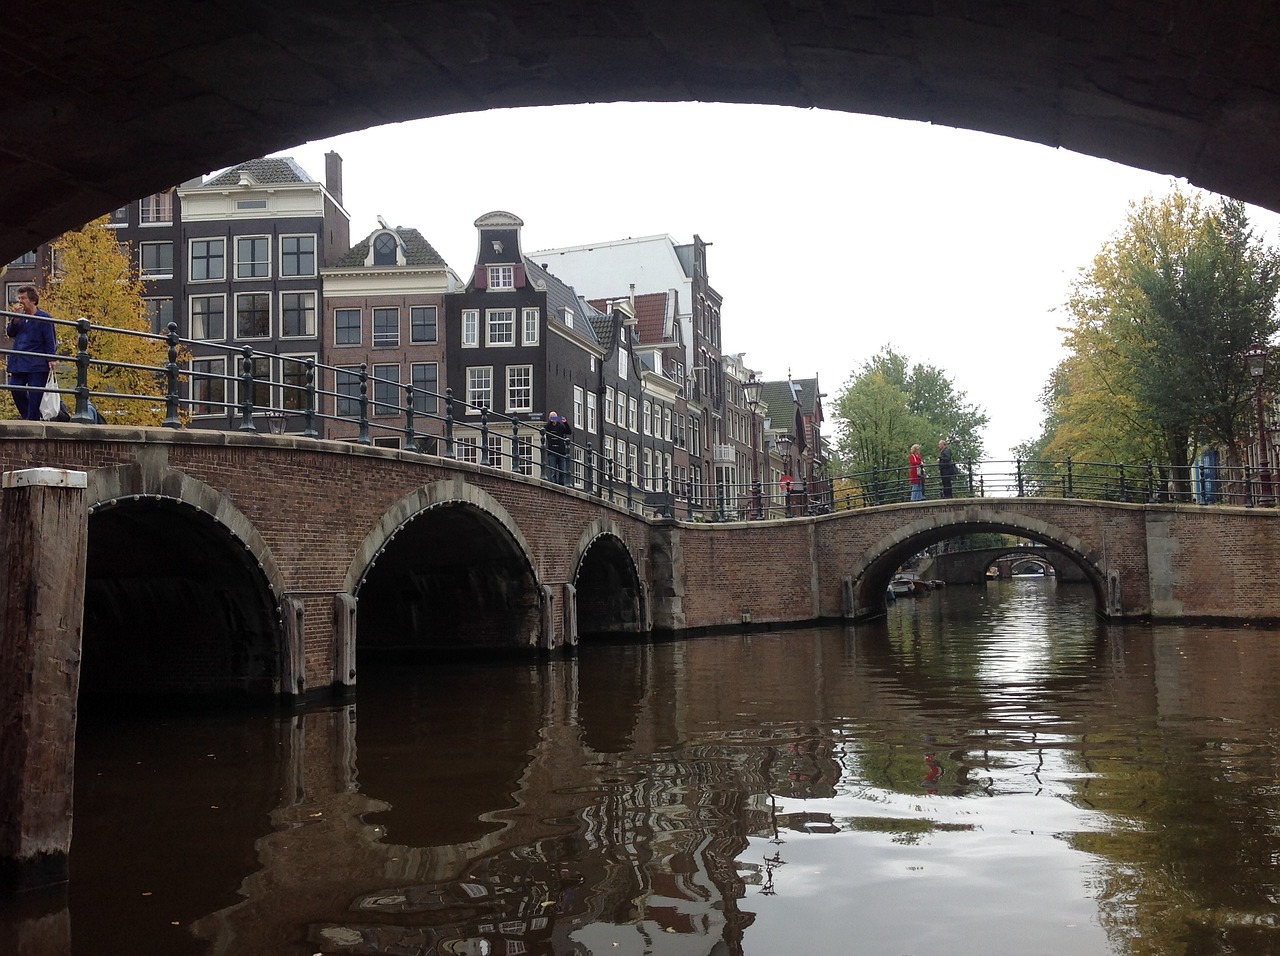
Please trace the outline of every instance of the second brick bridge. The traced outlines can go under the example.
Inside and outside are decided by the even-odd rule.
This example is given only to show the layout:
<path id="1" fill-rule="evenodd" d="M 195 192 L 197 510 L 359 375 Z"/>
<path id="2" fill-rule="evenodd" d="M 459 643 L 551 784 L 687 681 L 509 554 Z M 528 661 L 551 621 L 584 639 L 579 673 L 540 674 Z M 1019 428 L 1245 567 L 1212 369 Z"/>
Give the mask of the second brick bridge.
<path id="1" fill-rule="evenodd" d="M 551 650 L 598 635 L 830 620 L 856 621 L 882 613 L 888 579 L 909 556 L 960 533 L 1002 532 L 1040 543 L 1078 564 L 1106 617 L 1280 619 L 1280 599 L 1269 574 L 1280 556 L 1275 510 L 1185 505 L 1142 505 L 1027 498 L 953 500 L 897 505 L 780 521 L 704 524 L 643 517 L 618 504 L 488 468 L 412 454 L 331 442 L 233 433 L 11 424 L 1 426 L 2 469 L 55 468 L 86 472 L 87 553 L 84 609 L 82 690 L 151 693 L 236 690 L 297 696 L 356 684 L 356 646 L 388 652 L 434 649 Z"/>

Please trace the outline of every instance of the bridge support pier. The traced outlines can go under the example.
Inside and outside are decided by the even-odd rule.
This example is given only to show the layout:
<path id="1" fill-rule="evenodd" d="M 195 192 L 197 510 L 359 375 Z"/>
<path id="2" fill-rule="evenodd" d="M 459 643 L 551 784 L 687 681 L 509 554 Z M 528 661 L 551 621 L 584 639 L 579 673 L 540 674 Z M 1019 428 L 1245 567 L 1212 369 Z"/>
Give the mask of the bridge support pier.
<path id="1" fill-rule="evenodd" d="M 0 507 L 0 635 L 0 894 L 60 885 L 66 883 L 72 828 L 74 760 L 88 535 L 87 473 L 47 467 L 3 473 Z"/>

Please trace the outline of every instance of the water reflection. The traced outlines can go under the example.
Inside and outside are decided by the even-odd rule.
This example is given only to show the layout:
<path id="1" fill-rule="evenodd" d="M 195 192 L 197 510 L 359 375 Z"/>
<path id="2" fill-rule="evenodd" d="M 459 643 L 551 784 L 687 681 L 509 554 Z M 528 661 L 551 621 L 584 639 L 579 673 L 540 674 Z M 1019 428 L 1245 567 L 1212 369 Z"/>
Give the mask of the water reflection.
<path id="1" fill-rule="evenodd" d="M 1090 592 L 1032 577 L 902 601 L 877 625 L 709 638 L 652 646 L 584 647 L 578 661 L 362 670 L 359 704 L 280 718 L 265 716 L 104 721 L 81 732 L 70 908 L 41 914 L 0 908 L 0 951 L 69 953 L 368 954 L 416 953 L 901 954 L 1276 951 L 1280 803 L 1273 704 L 1280 654 L 1274 634 L 1250 629 L 1108 628 L 1094 620 Z"/>

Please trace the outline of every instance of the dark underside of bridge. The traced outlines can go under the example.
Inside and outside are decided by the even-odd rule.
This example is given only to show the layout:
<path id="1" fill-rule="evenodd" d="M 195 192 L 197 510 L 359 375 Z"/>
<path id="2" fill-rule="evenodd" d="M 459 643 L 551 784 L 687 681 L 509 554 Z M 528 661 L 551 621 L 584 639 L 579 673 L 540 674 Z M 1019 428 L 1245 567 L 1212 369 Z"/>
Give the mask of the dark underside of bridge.
<path id="1" fill-rule="evenodd" d="M 329 135 L 420 117 L 504 107 L 627 100 L 753 102 L 876 114 L 986 131 L 1069 149 L 1187 178 L 1197 185 L 1280 210 L 1280 20 L 1271 2 L 1248 0 L 1226 5 L 1177 0 L 1074 0 L 1038 3 L 815 0 L 742 0 L 709 4 L 671 0 L 474 0 L 449 3 L 377 0 L 358 3 L 258 4 L 217 0 L 52 2 L 7 9 L 0 28 L 7 52 L 0 65 L 6 138 L 0 150 L 0 262 L 128 201 L 229 164 Z"/>

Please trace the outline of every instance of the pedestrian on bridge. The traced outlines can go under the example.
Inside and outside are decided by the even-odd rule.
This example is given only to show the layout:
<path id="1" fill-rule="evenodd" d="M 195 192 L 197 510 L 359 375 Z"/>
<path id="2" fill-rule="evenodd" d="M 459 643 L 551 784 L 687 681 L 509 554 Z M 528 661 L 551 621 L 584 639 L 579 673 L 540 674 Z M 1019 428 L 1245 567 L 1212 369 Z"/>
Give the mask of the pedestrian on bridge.
<path id="1" fill-rule="evenodd" d="M 41 421 L 40 406 L 44 388 L 55 365 L 55 359 L 49 357 L 57 353 L 57 342 L 53 323 L 43 320 L 52 318 L 51 314 L 38 308 L 39 294 L 33 285 L 23 285 L 17 291 L 18 300 L 12 311 L 18 314 L 11 317 L 7 325 L 7 336 L 14 341 L 7 362 L 8 384 L 20 418 L 35 421 Z"/>
<path id="2" fill-rule="evenodd" d="M 938 464 L 942 498 L 949 498 L 953 497 L 952 481 L 956 473 L 956 467 L 953 461 L 951 452 L 945 439 L 941 439 L 938 443 Z"/>
<path id="3" fill-rule="evenodd" d="M 925 499 L 924 488 L 925 472 L 920 444 L 913 444 L 910 449 L 909 460 L 909 477 L 911 492 L 910 501 L 920 501 Z"/>
<path id="4" fill-rule="evenodd" d="M 547 422 L 544 428 L 546 436 L 546 445 L 550 469 L 550 481 L 566 487 L 569 483 L 569 472 L 570 450 L 573 429 L 565 418 L 553 410 L 549 412 Z"/>

